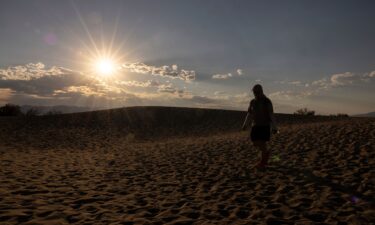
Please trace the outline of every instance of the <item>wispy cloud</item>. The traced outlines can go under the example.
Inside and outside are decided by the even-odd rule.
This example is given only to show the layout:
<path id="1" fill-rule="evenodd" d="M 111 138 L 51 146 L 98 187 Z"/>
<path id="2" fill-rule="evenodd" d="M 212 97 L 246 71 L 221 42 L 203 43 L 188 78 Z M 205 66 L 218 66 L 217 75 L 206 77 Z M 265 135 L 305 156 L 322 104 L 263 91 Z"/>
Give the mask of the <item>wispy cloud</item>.
<path id="1" fill-rule="evenodd" d="M 72 73 L 73 71 L 66 68 L 53 66 L 54 67 L 47 68 L 43 63 L 39 62 L 37 63 L 30 63 L 23 65 L 12 66 L 5 69 L 0 69 L 0 80 L 28 80 L 37 79 L 46 76 L 53 76 L 60 75 L 68 73 Z"/>
<path id="2" fill-rule="evenodd" d="M 292 81 L 288 83 L 294 85 L 298 86 L 302 85 L 302 82 L 300 81 Z"/>
<path id="3" fill-rule="evenodd" d="M 224 73 L 222 74 L 220 73 L 212 75 L 212 79 L 219 79 L 223 80 L 231 78 L 235 76 L 241 76 L 243 75 L 243 71 L 242 69 L 238 69 L 233 73 Z"/>
<path id="4" fill-rule="evenodd" d="M 166 84 L 168 85 L 161 85 L 159 86 L 157 91 L 160 93 L 167 93 L 176 95 L 181 98 L 184 97 L 188 97 L 192 95 L 191 93 L 183 89 L 178 88 L 174 87 L 170 84 Z"/>
<path id="5" fill-rule="evenodd" d="M 212 79 L 227 79 L 233 76 L 232 75 L 231 73 L 226 73 L 228 74 L 216 74 L 212 75 Z"/>
<path id="6" fill-rule="evenodd" d="M 345 72 L 347 73 L 337 74 L 332 75 L 330 81 L 331 81 L 330 85 L 335 86 L 343 86 L 353 84 L 353 82 L 357 81 L 358 77 L 359 78 L 361 77 L 354 75 L 356 74 L 349 72 Z"/>
<path id="7" fill-rule="evenodd" d="M 358 83 L 367 82 L 371 82 L 374 77 L 375 79 L 375 71 L 370 72 L 362 74 L 356 74 L 352 72 L 347 72 L 338 74 L 334 74 L 329 77 L 322 78 L 322 79 L 311 82 L 310 85 L 320 87 L 326 89 L 335 87 L 339 87 L 348 86 Z"/>
<path id="8" fill-rule="evenodd" d="M 283 90 L 274 92 L 269 95 L 272 98 L 280 100 L 285 100 L 302 99 L 306 97 L 312 96 L 316 96 L 328 91 L 341 87 L 346 87 L 365 82 L 371 82 L 375 77 L 375 71 L 370 72 L 362 74 L 356 74 L 351 72 L 347 72 L 338 74 L 334 74 L 328 77 L 321 78 L 321 79 L 305 83 L 300 81 L 279 81 L 276 83 L 282 84 L 286 84 L 295 86 L 297 90 Z"/>
<path id="9" fill-rule="evenodd" d="M 44 103 L 61 104 L 66 103 L 70 104 L 75 103 L 105 105 L 110 103 L 118 106 L 124 104 L 131 105 L 154 104 L 151 102 L 157 102 L 164 104 L 163 102 L 174 101 L 174 99 L 184 99 L 191 98 L 192 94 L 184 88 L 175 87 L 173 83 L 162 83 L 156 80 L 139 81 L 137 80 L 118 80 L 117 76 L 110 81 L 106 81 L 96 76 L 60 67 L 48 67 L 41 63 L 31 63 L 24 65 L 20 65 L 4 69 L 0 69 L 0 102 L 15 101 L 28 101 L 29 103 L 46 104 Z M 191 71 L 179 70 L 176 64 L 169 67 L 149 67 L 139 64 L 131 67 L 139 72 L 146 73 L 177 77 L 181 79 L 193 79 Z M 155 88 L 144 92 L 139 92 L 138 88 Z M 135 87 L 135 90 L 130 91 L 127 87 Z"/>
<path id="10" fill-rule="evenodd" d="M 310 91 L 295 91 L 287 90 L 285 91 L 277 91 L 269 94 L 269 97 L 276 100 L 291 100 L 297 98 L 301 98 L 312 95 L 314 93 Z"/>
<path id="11" fill-rule="evenodd" d="M 154 66 L 146 65 L 145 63 L 137 62 L 135 63 L 127 63 L 122 65 L 122 68 L 131 72 L 144 74 L 148 74 L 157 76 L 161 76 L 173 78 L 177 78 L 181 79 L 185 81 L 191 81 L 195 80 L 196 76 L 196 74 L 194 70 L 185 70 L 183 69 L 179 70 L 177 65 L 172 65 L 170 66 L 166 65 L 158 67 Z"/>
<path id="12" fill-rule="evenodd" d="M 114 82 L 120 85 L 123 85 L 131 87 L 157 87 L 161 85 L 161 83 L 157 81 L 153 80 L 143 81 L 130 80 L 132 81 L 118 81 Z"/>
<path id="13" fill-rule="evenodd" d="M 34 63 L 29 63 L 29 64 L 11 67 L 9 67 L 6 69 L 1 69 L 0 72 L 1 79 L 0 80 L 0 88 L 8 88 L 18 93 L 30 94 L 39 95 L 48 95 L 52 94 L 55 90 L 59 90 L 71 86 L 92 86 L 99 82 L 99 81 L 92 77 L 84 75 L 82 73 L 68 69 L 59 67 L 53 67 L 47 68 L 44 64 L 40 63 L 32 64 Z"/>
<path id="14" fill-rule="evenodd" d="M 216 91 L 215 90 L 214 95 L 224 95 L 228 93 L 224 91 L 223 91 Z"/>

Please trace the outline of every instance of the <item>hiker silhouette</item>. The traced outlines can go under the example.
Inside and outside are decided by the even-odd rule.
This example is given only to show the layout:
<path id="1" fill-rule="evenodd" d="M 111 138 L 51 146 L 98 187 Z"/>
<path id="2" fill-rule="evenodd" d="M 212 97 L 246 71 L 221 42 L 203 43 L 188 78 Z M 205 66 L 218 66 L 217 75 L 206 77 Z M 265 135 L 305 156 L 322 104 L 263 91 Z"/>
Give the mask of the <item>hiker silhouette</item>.
<path id="1" fill-rule="evenodd" d="M 278 132 L 275 121 L 273 111 L 273 106 L 271 100 L 264 94 L 262 86 L 260 84 L 256 84 L 252 89 L 254 97 L 250 102 L 245 120 L 241 129 L 245 130 L 249 128 L 251 141 L 253 142 L 254 146 L 258 148 L 262 153 L 262 157 L 260 161 L 257 165 L 258 168 L 263 168 L 267 166 L 270 155 L 270 150 L 267 149 L 267 143 L 270 139 L 272 133 L 276 133 Z"/>

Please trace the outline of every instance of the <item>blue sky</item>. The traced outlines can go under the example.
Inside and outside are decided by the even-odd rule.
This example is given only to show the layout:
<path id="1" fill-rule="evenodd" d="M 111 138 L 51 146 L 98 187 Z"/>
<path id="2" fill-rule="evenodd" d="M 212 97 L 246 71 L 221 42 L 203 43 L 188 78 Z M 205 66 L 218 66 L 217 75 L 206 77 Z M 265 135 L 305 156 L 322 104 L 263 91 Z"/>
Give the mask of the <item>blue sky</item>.
<path id="1" fill-rule="evenodd" d="M 375 111 L 374 89 L 375 69 L 375 1 L 192 1 L 36 1 L 0 1 L 0 95 L 0 103 L 11 102 L 19 104 L 55 105 L 62 104 L 102 107 L 117 107 L 135 105 L 161 105 L 237 109 L 246 109 L 251 96 L 250 89 L 256 83 L 263 84 L 266 93 L 273 101 L 276 112 L 292 112 L 301 107 L 308 107 L 322 114 L 337 113 L 347 113 L 351 114 Z M 104 77 L 94 69 L 97 58 L 109 58 L 115 62 L 116 73 Z"/>

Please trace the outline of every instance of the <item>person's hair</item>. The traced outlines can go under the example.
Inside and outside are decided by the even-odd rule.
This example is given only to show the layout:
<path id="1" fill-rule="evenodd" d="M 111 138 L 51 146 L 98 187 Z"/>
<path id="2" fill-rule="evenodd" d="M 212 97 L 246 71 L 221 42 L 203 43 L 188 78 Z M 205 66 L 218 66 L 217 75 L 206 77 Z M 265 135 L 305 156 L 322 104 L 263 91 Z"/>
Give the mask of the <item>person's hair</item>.
<path id="1" fill-rule="evenodd" d="M 254 85 L 254 87 L 252 89 L 253 92 L 258 92 L 263 93 L 263 89 L 261 85 L 259 84 L 258 84 Z"/>

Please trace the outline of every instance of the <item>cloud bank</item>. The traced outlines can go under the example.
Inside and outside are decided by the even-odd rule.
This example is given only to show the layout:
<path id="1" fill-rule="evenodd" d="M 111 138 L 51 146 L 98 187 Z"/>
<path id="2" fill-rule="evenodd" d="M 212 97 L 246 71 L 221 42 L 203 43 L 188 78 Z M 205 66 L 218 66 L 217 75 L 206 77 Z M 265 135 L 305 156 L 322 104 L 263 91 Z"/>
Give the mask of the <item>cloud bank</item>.
<path id="1" fill-rule="evenodd" d="M 122 65 L 123 70 L 128 70 L 131 72 L 143 74 L 148 74 L 156 76 L 160 76 L 172 78 L 178 78 L 185 81 L 191 81 L 195 80 L 196 76 L 196 74 L 194 70 L 183 70 L 185 69 L 178 70 L 178 66 L 176 65 L 172 65 L 170 66 L 166 65 L 159 67 L 147 65 L 145 63 L 137 62 L 135 63 L 127 63 Z"/>
<path id="2" fill-rule="evenodd" d="M 218 108 L 227 109 L 246 109 L 251 97 L 248 93 L 235 94 L 227 89 L 212 90 L 196 87 L 197 82 L 192 82 L 195 78 L 195 71 L 179 69 L 177 65 L 156 67 L 140 63 L 125 64 L 120 72 L 128 71 L 141 74 L 148 74 L 155 77 L 149 80 L 143 80 L 143 76 L 134 80 L 127 80 L 128 76 L 115 76 L 108 80 L 82 72 L 55 66 L 49 67 L 40 62 L 4 68 L 0 68 L 0 103 L 12 102 L 18 104 L 30 104 L 51 105 L 62 104 L 80 106 L 116 107 L 138 105 L 169 105 L 191 107 Z M 309 82 L 295 81 L 289 81 L 276 82 L 280 86 L 285 85 L 286 89 L 276 90 L 268 95 L 281 107 L 288 110 L 300 103 L 306 102 L 309 97 L 320 96 L 325 92 L 332 91 L 336 89 L 372 82 L 375 76 L 375 71 L 362 74 L 347 72 L 333 75 Z M 243 71 L 238 68 L 235 72 L 226 74 L 215 74 L 211 79 L 227 79 L 243 75 Z M 172 80 L 158 79 L 159 76 L 178 80 Z M 184 87 L 180 87 L 181 81 L 185 81 Z M 196 92 L 190 92 L 190 88 Z M 281 105 L 287 102 L 289 105 Z"/>
<path id="3" fill-rule="evenodd" d="M 6 69 L 1 69 L 0 67 L 0 80 L 29 80 L 36 79 L 47 76 L 52 76 L 61 75 L 67 73 L 71 73 L 72 71 L 68 69 L 62 67 L 58 67 L 54 66 L 50 68 L 46 68 L 44 64 L 39 62 L 37 63 L 28 63 L 28 64 L 9 67 Z"/>

